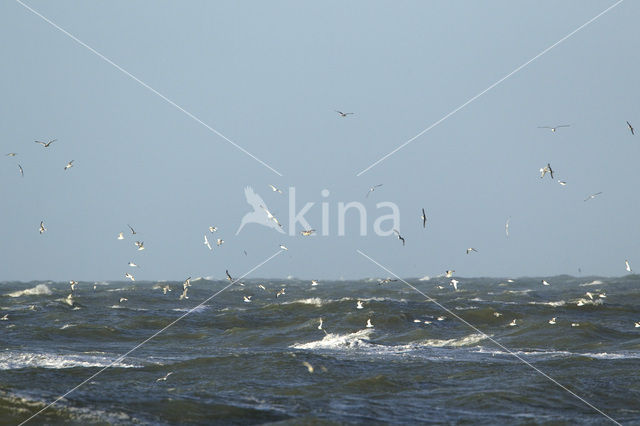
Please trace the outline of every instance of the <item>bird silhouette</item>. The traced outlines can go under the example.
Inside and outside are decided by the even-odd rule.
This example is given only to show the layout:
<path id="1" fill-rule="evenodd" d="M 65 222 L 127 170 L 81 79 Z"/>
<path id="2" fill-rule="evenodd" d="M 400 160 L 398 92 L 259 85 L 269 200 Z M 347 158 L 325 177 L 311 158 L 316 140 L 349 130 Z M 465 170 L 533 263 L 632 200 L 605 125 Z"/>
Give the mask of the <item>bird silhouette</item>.
<path id="1" fill-rule="evenodd" d="M 246 214 L 242 217 L 241 223 L 236 233 L 237 236 L 239 233 L 246 224 L 253 223 L 257 223 L 274 229 L 281 233 L 285 233 L 283 229 L 274 221 L 269 219 L 266 208 L 266 204 L 262 198 L 250 187 L 245 187 L 245 195 L 247 203 L 253 208 L 253 211 Z"/>

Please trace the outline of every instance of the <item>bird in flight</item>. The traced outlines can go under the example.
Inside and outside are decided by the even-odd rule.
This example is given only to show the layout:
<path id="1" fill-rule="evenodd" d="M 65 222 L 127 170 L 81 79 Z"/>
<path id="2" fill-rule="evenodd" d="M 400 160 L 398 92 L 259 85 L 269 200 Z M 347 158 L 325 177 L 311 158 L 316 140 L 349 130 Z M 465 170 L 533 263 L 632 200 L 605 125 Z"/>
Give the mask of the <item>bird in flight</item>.
<path id="1" fill-rule="evenodd" d="M 550 285 L 547 281 L 543 279 L 541 282 L 543 285 L 548 286 Z"/>
<path id="2" fill-rule="evenodd" d="M 228 270 L 225 270 L 226 275 L 227 279 L 227 280 L 232 282 L 233 280 L 233 279 L 229 273 Z"/>
<path id="3" fill-rule="evenodd" d="M 571 126 L 567 124 L 565 125 L 559 125 L 551 127 L 552 126 L 538 126 L 538 128 L 542 128 L 549 129 L 553 132 L 557 132 L 555 131 L 559 128 L 565 127 L 569 127 Z"/>
<path id="4" fill-rule="evenodd" d="M 66 170 L 72 167 L 73 165 L 74 160 L 72 160 L 67 163 L 67 164 L 64 168 L 64 170 Z"/>
<path id="5" fill-rule="evenodd" d="M 592 199 L 601 194 L 602 194 L 602 192 L 598 192 L 590 195 L 585 199 L 584 200 L 585 202 Z"/>
<path id="6" fill-rule="evenodd" d="M 266 212 L 268 219 L 273 220 L 281 229 L 282 227 L 282 226 L 275 216 L 266 208 L 264 206 L 260 205 L 261 208 Z"/>
<path id="7" fill-rule="evenodd" d="M 123 240 L 124 238 L 123 232 L 120 232 L 118 235 L 117 239 L 119 240 Z"/>
<path id="8" fill-rule="evenodd" d="M 550 173 L 550 176 L 553 181 L 553 170 L 550 165 L 550 163 L 548 163 L 546 167 L 540 169 L 541 176 L 539 177 L 542 178 L 544 177 L 546 173 Z"/>
<path id="9" fill-rule="evenodd" d="M 383 184 L 377 184 L 379 185 L 375 185 L 369 188 L 369 190 L 366 195 L 366 198 L 368 198 L 369 194 L 375 190 L 375 188 L 377 188 L 383 186 Z"/>
<path id="10" fill-rule="evenodd" d="M 566 181 L 558 180 L 557 182 L 562 186 L 566 186 L 567 184 L 567 182 Z"/>
<path id="11" fill-rule="evenodd" d="M 169 376 L 173 374 L 173 372 L 170 372 L 168 373 L 163 377 L 156 379 L 156 382 L 162 381 L 166 381 Z"/>
<path id="12" fill-rule="evenodd" d="M 216 241 L 217 246 L 221 246 L 224 242 L 225 241 L 219 238 Z"/>
<path id="13" fill-rule="evenodd" d="M 453 279 L 449 282 L 451 283 L 449 284 L 453 286 L 455 291 L 457 291 L 458 290 L 457 285 L 460 282 L 457 280 Z"/>
<path id="14" fill-rule="evenodd" d="M 132 235 L 135 235 L 136 233 L 136 232 L 128 223 L 127 225 L 131 231 Z"/>
<path id="15" fill-rule="evenodd" d="M 127 263 L 129 264 L 128 265 L 131 267 L 140 267 L 137 264 L 131 261 Z"/>
<path id="16" fill-rule="evenodd" d="M 466 250 L 466 254 L 470 254 L 472 252 L 478 252 L 478 250 L 472 247 L 471 247 L 467 249 Z"/>
<path id="17" fill-rule="evenodd" d="M 313 234 L 315 231 L 315 229 L 311 229 L 309 230 L 301 231 L 301 235 L 305 236 L 309 236 Z"/>
<path id="18" fill-rule="evenodd" d="M 131 280 L 131 281 L 135 281 L 135 279 L 133 275 L 129 273 L 125 273 L 125 278 L 127 278 Z"/>
<path id="19" fill-rule="evenodd" d="M 368 328 L 374 328 L 374 325 L 372 323 L 370 317 L 367 321 L 366 326 Z"/>
<path id="20" fill-rule="evenodd" d="M 451 278 L 455 272 L 455 270 L 448 270 L 446 271 L 445 272 L 445 277 L 447 278 Z"/>
<path id="21" fill-rule="evenodd" d="M 399 280 L 395 279 L 387 278 L 385 279 L 378 279 L 379 286 L 380 285 L 385 284 L 391 282 L 395 282 Z"/>
<path id="22" fill-rule="evenodd" d="M 251 300 L 252 296 L 243 296 L 244 302 L 247 303 L 251 303 Z"/>
<path id="23" fill-rule="evenodd" d="M 397 235 L 399 240 L 401 240 L 403 244 L 404 247 L 405 243 L 405 240 L 396 229 L 393 229 L 393 233 L 394 231 Z"/>
<path id="24" fill-rule="evenodd" d="M 58 140 L 56 139 L 52 140 L 48 141 L 50 142 L 46 142 L 38 141 L 36 139 L 35 143 L 38 143 L 43 145 L 43 147 L 47 148 L 54 142 Z"/>
<path id="25" fill-rule="evenodd" d="M 213 226 L 210 226 L 209 229 L 210 232 L 212 233 L 218 230 L 217 229 L 217 228 Z"/>
<path id="26" fill-rule="evenodd" d="M 6 154 L 6 156 L 13 157 L 17 155 L 17 153 L 10 153 Z"/>
<path id="27" fill-rule="evenodd" d="M 140 250 L 144 250 L 144 243 L 140 241 L 136 241 L 135 244 L 138 248 L 137 250 L 142 251 Z"/>
<path id="28" fill-rule="evenodd" d="M 280 249 L 287 251 L 288 251 L 288 248 L 284 245 L 282 244 L 278 247 L 280 247 Z"/>
<path id="29" fill-rule="evenodd" d="M 636 134 L 634 132 L 634 129 L 631 124 L 628 121 L 626 122 L 631 133 L 632 135 Z"/>
<path id="30" fill-rule="evenodd" d="M 205 245 L 210 249 L 208 250 L 212 250 L 212 248 L 209 242 L 206 233 L 204 236 L 204 245 Z"/>
<path id="31" fill-rule="evenodd" d="M 45 232 L 47 230 L 44 225 L 43 221 L 40 222 L 39 233 L 41 234 Z"/>
<path id="32" fill-rule="evenodd" d="M 282 295 L 285 295 L 285 288 L 283 288 L 276 293 L 276 298 L 277 298 Z"/>
<path id="33" fill-rule="evenodd" d="M 342 112 L 338 110 L 335 110 L 335 112 L 337 112 L 342 117 L 347 117 L 348 115 L 352 115 L 355 113 L 351 112 Z"/>
<path id="34" fill-rule="evenodd" d="M 422 213 L 421 217 L 423 225 L 423 228 L 426 228 L 426 223 L 427 219 L 426 214 L 424 208 L 422 208 Z"/>
<path id="35" fill-rule="evenodd" d="M 625 267 L 626 271 L 630 272 L 632 271 L 628 260 L 625 260 Z"/>
<path id="36" fill-rule="evenodd" d="M 22 177 L 24 176 L 24 174 L 22 166 L 19 164 L 18 163 L 18 167 Z"/>
<path id="37" fill-rule="evenodd" d="M 277 192 L 281 194 L 283 193 L 282 190 L 278 189 L 278 188 L 271 184 L 269 184 L 270 189 L 271 188 L 273 192 Z"/>
<path id="38" fill-rule="evenodd" d="M 509 235 L 509 231 L 510 219 L 509 217 L 506 221 L 505 226 L 505 233 L 508 238 Z"/>

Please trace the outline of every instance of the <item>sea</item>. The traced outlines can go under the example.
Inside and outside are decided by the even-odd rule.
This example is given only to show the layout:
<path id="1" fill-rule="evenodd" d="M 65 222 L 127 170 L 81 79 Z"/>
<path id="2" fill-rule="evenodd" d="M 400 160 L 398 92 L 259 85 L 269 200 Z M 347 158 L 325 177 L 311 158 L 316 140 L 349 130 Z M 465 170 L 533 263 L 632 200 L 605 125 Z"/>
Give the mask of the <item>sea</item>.
<path id="1" fill-rule="evenodd" d="M 375 279 L 312 282 L 299 279 L 249 279 L 230 285 L 228 281 L 201 278 L 191 279 L 187 297 L 180 300 L 184 282 L 79 282 L 72 293 L 68 282 L 0 282 L 0 424 L 59 424 L 244 425 L 261 424 L 294 425 L 367 424 L 561 425 L 640 424 L 640 275 L 613 278 L 564 276 L 508 279 L 456 277 L 457 291 L 446 277 L 425 277 L 385 282 Z"/>

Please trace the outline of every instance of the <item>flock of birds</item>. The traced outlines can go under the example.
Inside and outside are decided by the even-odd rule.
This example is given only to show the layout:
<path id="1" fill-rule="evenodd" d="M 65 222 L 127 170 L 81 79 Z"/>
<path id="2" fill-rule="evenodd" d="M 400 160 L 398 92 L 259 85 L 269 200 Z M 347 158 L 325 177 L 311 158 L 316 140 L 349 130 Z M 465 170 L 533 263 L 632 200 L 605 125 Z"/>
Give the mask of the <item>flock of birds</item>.
<path id="1" fill-rule="evenodd" d="M 212 240 L 218 248 L 224 244 L 224 240 L 220 238 L 214 238 L 210 241 L 207 233 L 205 233 L 203 245 L 213 251 Z M 263 204 L 258 205 L 266 215 L 269 222 L 273 222 L 277 227 L 282 228 L 282 224 Z M 65 300 L 69 305 L 74 306 L 74 294 L 79 283 L 74 280 L 69 281 L 71 291 Z M 449 284 L 457 292 L 459 281 L 453 278 L 455 270 L 451 269 L 444 272 L 443 276 L 450 279 Z M 191 276 L 182 283 L 182 291 L 178 300 L 188 299 L 188 290 L 191 285 Z M 545 167 L 540 168 L 540 178 L 544 178 L 547 174 L 554 181 L 554 171 L 549 162 Z M 569 123 L 552 126 L 538 126 L 542 129 L 548 129 L 554 133 L 563 128 L 570 127 Z M 426 210 L 421 208 L 420 223 L 424 229 L 427 225 L 427 217 Z M 602 293 L 595 295 L 587 291 L 586 296 L 593 300 L 606 298 L 606 294 Z M 226 280 L 244 287 L 246 285 L 238 280 L 234 280 L 230 273 L 226 270 Z M 281 287 L 272 293 L 278 298 L 286 294 L 286 287 Z M 378 184 L 370 187 L 365 196 L 367 198 L 384 184 Z M 138 251 L 145 250 L 144 242 L 136 239 L 133 243 Z M 57 139 L 46 141 L 34 141 L 48 149 Z M 154 287 L 162 290 L 164 295 L 173 290 L 168 284 Z M 397 229 L 392 230 L 404 247 L 406 240 Z M 378 280 L 378 285 L 399 281 L 395 279 L 387 278 Z M 313 235 L 315 229 L 308 229 L 300 232 L 303 237 Z M 340 117 L 345 118 L 355 113 L 336 110 Z M 43 235 L 47 230 L 43 219 L 39 226 L 39 233 Z M 253 295 L 243 295 L 243 303 L 251 303 Z M 135 281 L 134 274 L 127 272 L 123 275 L 127 280 Z M 282 194 L 282 190 L 269 183 L 269 188 L 274 192 Z M 217 226 L 209 226 L 208 230 L 210 236 L 218 231 Z M 478 253 L 477 249 L 473 247 L 466 248 L 466 254 Z M 365 328 L 374 328 L 371 318 L 367 318 Z M 505 224 L 505 235 L 509 237 L 509 227 L 510 217 Z M 632 271 L 629 261 L 625 258 L 625 268 L 628 273 Z M 603 193 L 598 192 L 588 196 L 584 201 L 588 201 Z M 261 283 L 256 286 L 267 293 L 272 292 Z M 127 224 L 130 231 L 131 236 L 136 236 L 137 232 L 131 225 Z M 120 240 L 125 240 L 125 232 L 119 232 L 116 238 Z M 65 172 L 73 166 L 73 159 L 64 166 Z M 174 372 L 170 372 L 156 381 L 165 381 Z M 363 309 L 363 301 L 357 300 L 356 309 Z M 140 268 L 135 262 L 131 261 L 127 265 L 132 268 Z M 633 126 L 627 121 L 628 128 L 632 135 L 635 134 Z M 328 333 L 323 327 L 323 321 L 321 317 L 318 329 Z M 557 318 L 553 317 L 547 322 L 555 326 Z M 18 162 L 19 173 L 24 177 L 24 170 Z M 517 326 L 517 320 L 515 319 L 507 325 L 512 326 Z M 311 286 L 318 286 L 318 280 L 311 280 Z M 16 157 L 17 153 L 12 152 L 5 155 L 9 157 Z M 545 286 L 551 285 L 545 279 L 540 282 Z M 120 303 L 127 302 L 128 298 L 120 297 Z M 313 367 L 307 363 L 308 372 L 313 372 Z M 287 246 L 280 244 L 280 250 L 288 250 Z M 4 315 L 0 320 L 8 320 L 8 315 Z M 566 185 L 566 181 L 558 180 L 559 184 Z M 636 322 L 634 327 L 640 327 L 640 322 Z M 579 323 L 571 323 L 573 327 L 579 326 Z M 495 312 L 496 318 L 503 315 Z M 577 304 L 584 303 L 582 299 Z M 437 319 L 443 320 L 444 316 Z M 442 290 L 445 287 L 439 286 Z"/>

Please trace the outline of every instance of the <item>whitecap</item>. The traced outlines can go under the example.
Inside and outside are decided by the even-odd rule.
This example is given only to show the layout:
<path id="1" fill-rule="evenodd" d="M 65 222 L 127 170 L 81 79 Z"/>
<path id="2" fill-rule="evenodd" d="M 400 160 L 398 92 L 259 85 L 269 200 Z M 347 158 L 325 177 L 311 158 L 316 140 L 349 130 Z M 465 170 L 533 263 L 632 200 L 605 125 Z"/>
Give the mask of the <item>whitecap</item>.
<path id="1" fill-rule="evenodd" d="M 6 294 L 6 296 L 13 297 L 20 297 L 26 295 L 50 295 L 51 291 L 46 284 L 39 284 L 32 288 L 13 292 Z"/>
<path id="2" fill-rule="evenodd" d="M 602 285 L 603 283 L 603 282 L 599 280 L 595 280 L 590 282 L 581 284 L 578 286 L 587 286 Z"/>
<path id="3" fill-rule="evenodd" d="M 438 347 L 458 347 L 472 345 L 477 343 L 489 337 L 483 334 L 476 333 L 468 335 L 462 338 L 454 339 L 429 339 L 420 343 L 419 346 Z"/>
<path id="4" fill-rule="evenodd" d="M 356 348 L 364 346 L 371 346 L 373 345 L 362 339 L 367 339 L 373 331 L 372 329 L 364 329 L 356 332 L 342 335 L 340 334 L 329 333 L 324 336 L 323 339 L 306 343 L 296 343 L 290 346 L 291 348 L 312 350 L 315 349 L 335 349 Z"/>
<path id="5" fill-rule="evenodd" d="M 58 369 L 80 367 L 106 367 L 108 366 L 126 368 L 135 368 L 140 366 L 121 362 L 114 362 L 119 358 L 100 356 L 76 354 L 70 354 L 66 355 L 51 353 L 40 353 L 22 352 L 6 351 L 0 353 L 0 370 L 6 370 L 26 368 L 41 368 Z"/>

